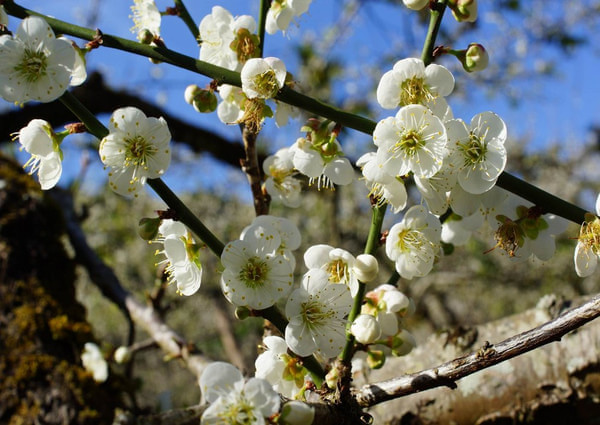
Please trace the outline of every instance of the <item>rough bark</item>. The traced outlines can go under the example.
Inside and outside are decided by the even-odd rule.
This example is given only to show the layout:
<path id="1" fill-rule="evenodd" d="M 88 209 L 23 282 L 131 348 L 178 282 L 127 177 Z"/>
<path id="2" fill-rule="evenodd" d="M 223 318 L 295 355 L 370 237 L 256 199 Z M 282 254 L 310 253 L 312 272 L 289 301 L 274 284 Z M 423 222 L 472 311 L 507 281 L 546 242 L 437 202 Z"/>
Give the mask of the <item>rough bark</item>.
<path id="1" fill-rule="evenodd" d="M 466 377 L 456 382 L 457 388 L 440 387 L 383 403 L 372 408 L 370 412 L 375 418 L 375 423 L 408 424 L 503 424 L 522 423 L 559 424 L 570 423 L 585 424 L 598 423 L 600 416 L 600 352 L 600 321 L 593 321 L 555 342 Z M 485 346 L 487 342 L 494 343 L 542 324 L 553 318 L 556 307 L 563 304 L 556 301 L 549 303 L 547 297 L 540 306 L 520 314 L 476 327 L 432 336 L 407 356 L 399 358 L 389 358 L 384 367 L 370 374 L 369 381 L 375 382 L 437 366 Z"/>

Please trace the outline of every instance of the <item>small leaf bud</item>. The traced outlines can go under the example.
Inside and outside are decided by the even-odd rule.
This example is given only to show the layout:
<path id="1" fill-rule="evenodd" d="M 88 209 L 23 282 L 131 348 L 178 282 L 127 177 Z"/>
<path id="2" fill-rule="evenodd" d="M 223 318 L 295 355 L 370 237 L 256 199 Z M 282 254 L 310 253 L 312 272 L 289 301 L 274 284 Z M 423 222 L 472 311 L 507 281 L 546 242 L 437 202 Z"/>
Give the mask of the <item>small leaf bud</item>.
<path id="1" fill-rule="evenodd" d="M 379 338 L 381 334 L 381 329 L 377 321 L 374 316 L 367 314 L 361 314 L 356 317 L 351 326 L 351 332 L 355 337 L 358 342 L 362 344 L 371 344 Z"/>
<path id="2" fill-rule="evenodd" d="M 475 43 L 471 43 L 466 50 L 464 59 L 462 62 L 463 68 L 468 72 L 476 72 L 484 70 L 488 66 L 489 60 L 489 56 L 485 48 L 481 44 Z"/>
<path id="3" fill-rule="evenodd" d="M 353 266 L 353 271 L 359 280 L 364 283 L 369 283 L 376 279 L 378 272 L 378 264 L 377 259 L 373 256 L 369 254 L 361 254 L 356 257 L 356 260 Z"/>
<path id="4" fill-rule="evenodd" d="M 290 401 L 283 405 L 280 418 L 279 419 L 279 423 L 283 425 L 310 425 L 313 423 L 315 412 L 313 407 L 305 403 L 293 400 L 295 401 Z"/>
<path id="5" fill-rule="evenodd" d="M 143 217 L 139 222 L 138 233 L 141 238 L 149 241 L 155 239 L 158 233 L 159 227 L 161 223 L 161 219 L 157 217 L 155 218 Z"/>

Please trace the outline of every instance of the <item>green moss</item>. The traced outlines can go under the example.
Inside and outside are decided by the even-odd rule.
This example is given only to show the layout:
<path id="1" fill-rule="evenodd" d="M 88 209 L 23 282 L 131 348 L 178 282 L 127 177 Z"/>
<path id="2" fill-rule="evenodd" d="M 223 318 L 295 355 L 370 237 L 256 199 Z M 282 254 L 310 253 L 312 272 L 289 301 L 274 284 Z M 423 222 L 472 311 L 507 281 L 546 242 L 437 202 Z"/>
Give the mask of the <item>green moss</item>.
<path id="1" fill-rule="evenodd" d="M 62 241 L 64 230 L 61 212 L 40 190 L 38 184 L 22 171 L 20 166 L 0 156 L 0 182 L 5 181 L 0 192 L 0 289 L 0 376 L 0 423 L 17 424 L 52 423 L 89 424 L 111 423 L 115 407 L 121 406 L 119 382 L 114 376 L 103 384 L 97 384 L 82 367 L 79 357 L 85 342 L 94 340 L 90 326 L 85 319 L 85 309 L 75 300 L 75 264 L 66 252 Z"/>

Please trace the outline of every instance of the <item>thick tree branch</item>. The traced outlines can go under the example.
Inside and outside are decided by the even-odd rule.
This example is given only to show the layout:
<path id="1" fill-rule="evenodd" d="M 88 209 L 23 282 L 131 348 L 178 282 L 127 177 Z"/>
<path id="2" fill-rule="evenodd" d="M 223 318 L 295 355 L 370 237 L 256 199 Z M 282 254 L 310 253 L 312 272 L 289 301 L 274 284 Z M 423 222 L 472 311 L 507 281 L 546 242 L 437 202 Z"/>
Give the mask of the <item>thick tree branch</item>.
<path id="1" fill-rule="evenodd" d="M 491 366 L 533 350 L 541 346 L 560 340 L 565 334 L 578 328 L 600 316 L 600 294 L 589 301 L 538 327 L 514 336 L 496 344 L 487 343 L 477 351 L 430 369 L 381 382 L 366 385 L 356 392 L 356 397 L 359 405 L 366 407 L 428 389 L 444 386 L 451 388 L 456 388 L 456 380 L 460 379 Z"/>
<path id="2" fill-rule="evenodd" d="M 187 367 L 198 378 L 211 360 L 193 351 L 189 343 L 174 331 L 164 322 L 151 305 L 145 305 L 136 300 L 134 296 L 123 288 L 113 270 L 102 261 L 88 244 L 84 233 L 78 221 L 73 204 L 72 196 L 68 192 L 56 189 L 48 192 L 59 205 L 64 213 L 65 224 L 70 242 L 76 254 L 76 259 L 86 270 L 92 282 L 98 286 L 103 295 L 119 306 L 134 323 L 148 333 L 166 354 L 170 358 L 181 358 Z"/>

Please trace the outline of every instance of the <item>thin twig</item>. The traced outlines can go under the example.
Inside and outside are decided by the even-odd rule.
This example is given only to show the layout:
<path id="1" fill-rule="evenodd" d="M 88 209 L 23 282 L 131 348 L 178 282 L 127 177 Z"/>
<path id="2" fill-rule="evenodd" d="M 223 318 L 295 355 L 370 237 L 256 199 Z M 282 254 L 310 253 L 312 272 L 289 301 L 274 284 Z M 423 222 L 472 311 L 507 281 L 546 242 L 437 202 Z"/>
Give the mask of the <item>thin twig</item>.
<path id="1" fill-rule="evenodd" d="M 242 170 L 246 175 L 252 192 L 254 203 L 255 212 L 256 216 L 269 214 L 269 198 L 266 193 L 263 193 L 261 185 L 261 171 L 258 162 L 258 158 L 256 148 L 256 143 L 257 133 L 253 132 L 248 126 L 242 124 L 242 136 L 246 155 L 245 159 L 240 161 Z"/>
<path id="2" fill-rule="evenodd" d="M 381 382 L 365 385 L 355 393 L 358 404 L 365 408 L 383 402 L 432 388 L 446 386 L 450 388 L 456 388 L 455 381 L 499 363 L 533 350 L 549 343 L 561 340 L 562 336 L 578 328 L 600 316 L 600 294 L 589 301 L 578 307 L 566 312 L 557 318 L 531 330 L 516 335 L 496 344 L 487 343 L 477 351 L 429 369 Z"/>

